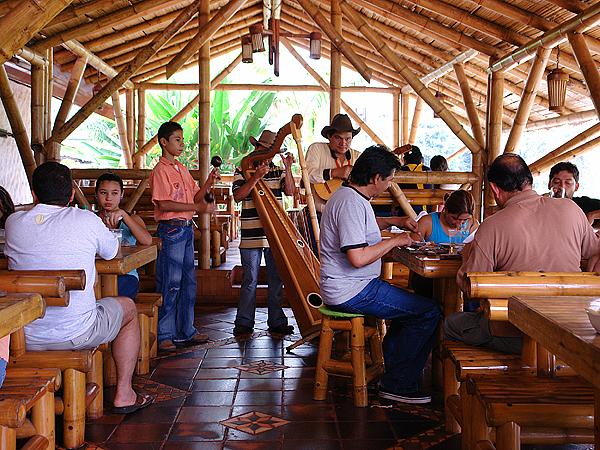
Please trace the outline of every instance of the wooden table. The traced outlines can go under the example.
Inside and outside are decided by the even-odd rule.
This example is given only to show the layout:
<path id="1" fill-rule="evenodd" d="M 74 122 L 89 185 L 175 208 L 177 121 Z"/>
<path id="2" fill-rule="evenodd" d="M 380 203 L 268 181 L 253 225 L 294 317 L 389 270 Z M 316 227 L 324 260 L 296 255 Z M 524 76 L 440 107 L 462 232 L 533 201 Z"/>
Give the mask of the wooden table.
<path id="1" fill-rule="evenodd" d="M 133 246 L 121 246 L 119 251 L 116 257 L 110 260 L 96 259 L 96 270 L 100 276 L 101 288 L 102 297 L 113 296 L 118 296 L 118 282 L 117 284 L 118 275 L 123 275 L 157 259 L 157 246 L 153 244 L 148 246 L 143 246 L 139 245 Z"/>
<path id="2" fill-rule="evenodd" d="M 0 293 L 0 337 L 6 336 L 16 331 L 35 320 L 43 316 L 45 312 L 45 304 L 40 294 L 26 294 Z"/>
<path id="3" fill-rule="evenodd" d="M 595 442 L 596 448 L 600 448 L 600 334 L 596 333 L 589 321 L 585 309 L 596 297 L 536 297 L 522 298 L 514 297 L 509 300 L 509 321 L 549 351 L 559 357 L 571 366 L 580 376 L 593 385 L 596 391 L 595 396 Z"/>

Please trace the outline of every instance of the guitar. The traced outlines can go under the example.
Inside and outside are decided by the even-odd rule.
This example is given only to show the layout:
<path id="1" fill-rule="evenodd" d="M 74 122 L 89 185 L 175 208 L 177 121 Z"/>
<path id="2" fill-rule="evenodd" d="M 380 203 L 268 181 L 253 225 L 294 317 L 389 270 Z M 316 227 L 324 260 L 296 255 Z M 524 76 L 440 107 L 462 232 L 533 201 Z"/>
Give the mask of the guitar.
<path id="1" fill-rule="evenodd" d="M 316 183 L 312 185 L 312 192 L 318 196 L 322 200 L 326 202 L 333 194 L 336 191 L 341 187 L 344 180 L 336 178 L 325 181 L 324 183 Z"/>

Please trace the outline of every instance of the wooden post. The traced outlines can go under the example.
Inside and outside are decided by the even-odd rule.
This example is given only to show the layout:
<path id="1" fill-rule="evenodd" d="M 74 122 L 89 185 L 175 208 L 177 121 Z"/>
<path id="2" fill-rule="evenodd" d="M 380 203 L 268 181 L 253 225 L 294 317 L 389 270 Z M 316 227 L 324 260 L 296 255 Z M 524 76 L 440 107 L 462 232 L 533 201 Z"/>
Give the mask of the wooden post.
<path id="1" fill-rule="evenodd" d="M 454 65 L 455 74 L 462 94 L 465 107 L 471 126 L 472 132 L 476 140 L 481 146 L 485 146 L 485 140 L 479 119 L 471 93 L 471 88 L 470 90 L 468 79 L 465 73 L 463 63 Z"/>
<path id="2" fill-rule="evenodd" d="M 43 144 L 45 139 L 44 138 L 44 76 L 45 68 L 33 66 L 31 68 L 31 144 Z M 34 155 L 37 163 L 40 164 L 46 161 L 46 155 L 40 152 Z"/>
<path id="3" fill-rule="evenodd" d="M 339 50 L 335 46 L 331 46 L 330 65 L 330 122 L 336 114 L 340 113 L 341 93 L 340 89 L 341 85 L 341 60 L 342 56 Z M 342 37 L 342 15 L 339 0 L 331 0 L 331 23 L 335 31 Z"/>
<path id="4" fill-rule="evenodd" d="M 45 82 L 44 115 L 44 140 L 52 134 L 52 120 L 51 107 L 53 92 L 53 59 L 54 51 L 52 47 L 46 51 L 48 63 L 45 73 Z M 60 145 L 54 145 L 46 148 L 48 159 L 54 161 L 60 161 Z"/>
<path id="5" fill-rule="evenodd" d="M 423 106 L 424 101 L 421 97 L 417 96 L 411 124 L 409 137 L 407 144 L 414 144 L 416 140 L 416 136 L 420 122 L 420 118 Z"/>
<path id="6" fill-rule="evenodd" d="M 134 152 L 135 148 L 135 93 L 133 89 L 127 89 L 125 94 L 126 96 L 126 112 L 127 138 L 130 151 L 130 155 Z"/>
<path id="7" fill-rule="evenodd" d="M 138 130 L 137 139 L 137 150 L 134 156 L 133 160 L 135 168 L 143 168 L 144 154 L 140 152 L 145 143 L 146 109 L 146 96 L 145 89 L 141 88 L 137 92 L 138 102 L 138 119 L 137 126 Z"/>
<path id="8" fill-rule="evenodd" d="M 55 120 L 54 126 L 54 130 L 56 130 L 64 124 L 68 116 L 78 90 L 80 85 L 81 80 L 87 64 L 87 57 L 78 57 L 72 69 L 70 78 L 60 107 Z"/>
<path id="9" fill-rule="evenodd" d="M 487 113 L 486 139 L 487 159 L 485 168 L 500 154 L 500 150 L 502 135 L 502 123 L 504 88 L 504 74 L 501 72 L 492 72 L 488 78 L 489 89 Z M 495 203 L 494 196 L 486 183 L 485 196 L 485 206 L 484 217 L 487 217 Z M 483 177 L 483 173 L 478 174 Z"/>
<path id="10" fill-rule="evenodd" d="M 32 409 L 31 414 L 31 420 L 37 435 L 41 435 L 48 439 L 49 446 L 45 449 L 50 450 L 55 449 L 55 400 L 53 392 L 47 391 L 42 397 L 37 400 Z"/>
<path id="11" fill-rule="evenodd" d="M 127 131 L 126 126 L 121 107 L 120 100 L 120 96 L 117 90 L 112 95 L 112 101 L 116 125 L 119 136 L 125 164 L 128 169 L 133 168 L 133 163 L 127 135 Z"/>
<path id="12" fill-rule="evenodd" d="M 392 119 L 393 141 L 393 147 L 395 148 L 400 146 L 400 93 L 395 92 L 392 97 Z"/>
<path id="13" fill-rule="evenodd" d="M 569 41 L 573 50 L 582 74 L 586 82 L 593 103 L 599 117 L 600 117 L 600 74 L 596 65 L 596 63 L 593 59 L 583 36 L 578 33 L 569 33 L 568 36 Z"/>
<path id="14" fill-rule="evenodd" d="M 415 219 L 417 215 L 403 192 L 396 182 L 391 182 L 388 191 L 400 206 L 404 213 L 411 218 Z"/>
<path id="15" fill-rule="evenodd" d="M 198 156 L 200 175 L 200 181 L 203 182 L 208 178 L 210 155 L 210 90 L 211 86 L 210 77 L 210 43 L 207 42 L 199 48 L 199 81 L 200 85 L 199 92 L 199 117 Z M 200 219 L 201 245 L 199 251 L 198 264 L 201 269 L 210 269 L 210 214 L 201 214 Z M 200 5 L 198 23 L 200 32 L 209 23 L 210 7 L 210 0 L 200 0 Z M 236 1 L 240 6 L 244 1 Z M 233 0 L 229 3 L 231 4 L 235 1 Z"/>
<path id="16" fill-rule="evenodd" d="M 512 153 L 516 151 L 521 138 L 526 126 L 537 92 L 538 86 L 547 64 L 552 49 L 543 46 L 538 48 L 534 62 L 531 66 L 530 71 L 519 105 L 514 123 L 509 135 L 504 151 L 504 153 Z"/>
<path id="17" fill-rule="evenodd" d="M 29 138 L 11 87 L 5 68 L 2 64 L 0 67 L 0 96 L 16 143 L 26 172 L 30 187 L 32 175 L 36 167 L 33 152 L 31 148 Z"/>
<path id="18" fill-rule="evenodd" d="M 465 146 L 462 147 L 450 155 L 446 157 L 447 161 L 449 162 L 453 159 L 461 155 L 467 150 L 468 150 Z"/>
<path id="19" fill-rule="evenodd" d="M 409 137 L 409 106 L 410 94 L 401 94 L 400 98 L 401 100 L 401 144 L 404 145 L 408 143 Z"/>

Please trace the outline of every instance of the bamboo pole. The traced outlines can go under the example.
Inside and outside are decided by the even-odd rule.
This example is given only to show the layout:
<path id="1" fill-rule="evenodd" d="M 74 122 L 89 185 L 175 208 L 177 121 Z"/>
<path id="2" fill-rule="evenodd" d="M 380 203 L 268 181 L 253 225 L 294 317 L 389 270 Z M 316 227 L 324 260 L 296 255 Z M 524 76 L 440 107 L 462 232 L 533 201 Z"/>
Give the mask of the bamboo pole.
<path id="1" fill-rule="evenodd" d="M 595 109 L 600 118 L 600 74 L 595 62 L 592 57 L 587 46 L 583 36 L 581 34 L 570 32 L 568 36 L 569 41 L 574 52 L 582 74 L 586 82 Z"/>
<path id="2" fill-rule="evenodd" d="M 121 107 L 120 96 L 118 92 L 114 92 L 112 95 L 112 101 L 115 119 L 116 124 L 124 159 L 126 167 L 130 169 L 133 168 L 133 163 L 128 141 L 127 134 L 126 126 Z"/>
<path id="3" fill-rule="evenodd" d="M 594 119 L 598 119 L 598 115 L 595 109 L 583 111 L 554 118 L 541 120 L 533 122 L 529 122 L 526 128 L 529 131 L 555 127 L 563 125 L 574 125 Z"/>
<path id="4" fill-rule="evenodd" d="M 427 104 L 435 111 L 449 127 L 454 134 L 474 153 L 480 152 L 482 148 L 466 131 L 447 108 L 443 105 L 401 60 L 389 48 L 385 43 L 378 40 L 375 34 L 355 10 L 348 4 L 346 0 L 343 0 L 341 4 L 344 13 L 364 36 L 399 73 L 406 82 L 411 85 L 417 94 L 422 97 Z"/>
<path id="5" fill-rule="evenodd" d="M 190 20 L 192 16 L 196 14 L 198 7 L 198 3 L 193 3 L 184 9 L 173 22 L 167 26 L 161 35 L 157 36 L 150 45 L 140 51 L 136 57 L 112 79 L 66 123 L 50 138 L 50 141 L 60 143 L 76 129 L 93 112 L 102 104 L 126 81 L 153 55 L 167 42 L 176 34 L 181 27 Z"/>
<path id="6" fill-rule="evenodd" d="M 401 108 L 401 134 L 400 132 L 401 140 L 401 145 L 407 144 L 409 140 L 409 105 L 410 95 L 405 93 L 400 94 Z"/>
<path id="7" fill-rule="evenodd" d="M 220 74 L 215 77 L 211 83 L 211 89 L 213 89 L 229 74 L 234 70 L 241 61 L 241 52 Z M 186 105 L 174 116 L 169 120 L 176 122 L 184 118 L 198 104 L 199 98 L 199 94 Z M 135 156 L 140 157 L 144 155 L 154 147 L 158 142 L 157 134 L 140 147 L 138 141 L 138 150 Z"/>
<path id="8" fill-rule="evenodd" d="M 133 211 L 137 203 L 149 185 L 149 178 L 143 178 L 139 183 L 135 191 L 131 195 L 124 207 L 124 210 L 131 214 Z"/>
<path id="9" fill-rule="evenodd" d="M 545 155 L 529 165 L 530 172 L 535 175 L 539 175 L 543 169 L 549 167 L 548 162 L 554 160 L 561 155 L 586 142 L 587 141 L 600 135 L 600 122 L 591 127 L 574 137 L 554 150 L 549 152 Z"/>
<path id="10" fill-rule="evenodd" d="M 446 157 L 446 160 L 449 162 L 454 159 L 466 152 L 468 150 L 467 147 L 463 146 L 453 153 Z"/>
<path id="11" fill-rule="evenodd" d="M 488 83 L 490 92 L 488 96 L 487 116 L 486 137 L 487 160 L 485 167 L 488 167 L 491 162 L 501 153 L 502 127 L 503 104 L 504 92 L 504 72 L 492 72 L 489 76 L 489 81 Z M 484 217 L 488 216 L 495 205 L 494 195 L 486 182 L 485 191 L 485 200 Z"/>
<path id="12" fill-rule="evenodd" d="M 25 60 L 31 64 L 31 65 L 41 67 L 45 67 L 48 63 L 45 57 L 37 52 L 27 47 L 22 48 L 17 50 L 15 55 Z"/>
<path id="13" fill-rule="evenodd" d="M 398 203 L 405 214 L 413 219 L 416 219 L 417 215 L 413 208 L 411 206 L 408 200 L 402 190 L 395 181 L 389 184 L 388 191 L 392 196 L 397 203 Z"/>
<path id="14" fill-rule="evenodd" d="M 277 85 L 251 84 L 253 83 L 241 84 L 229 83 L 225 84 L 221 83 L 213 88 L 213 90 L 236 91 L 252 91 L 256 90 L 261 91 L 277 92 L 294 91 L 321 92 L 322 88 L 317 85 L 305 85 L 291 84 Z M 144 82 L 136 84 L 137 89 L 171 91 L 194 91 L 198 90 L 199 84 L 195 83 L 187 84 L 161 83 L 151 83 Z M 341 86 L 340 91 L 345 92 L 374 93 L 392 94 L 399 93 L 399 89 L 386 87 L 364 86 Z"/>
<path id="15" fill-rule="evenodd" d="M 594 149 L 600 145 L 600 137 L 597 137 L 569 151 L 563 153 L 553 158 L 546 161 L 538 166 L 536 173 L 540 173 L 548 169 L 557 163 L 571 159 L 581 155 Z"/>
<path id="16" fill-rule="evenodd" d="M 199 55 L 198 65 L 200 86 L 198 95 L 199 99 L 198 158 L 202 183 L 208 177 L 210 161 L 210 91 L 211 87 L 210 68 L 210 44 L 208 40 L 218 28 L 213 27 L 214 31 L 207 36 L 205 40 L 198 49 Z M 200 214 L 200 248 L 198 263 L 201 269 L 210 269 L 210 214 Z M 200 0 L 200 8 L 198 14 L 198 25 L 199 35 L 204 35 L 204 30 L 210 29 L 209 17 L 210 11 L 210 0 Z M 241 7 L 243 0 L 231 0 L 229 4 L 234 10 L 231 14 Z M 220 20 L 220 24 L 228 19 L 225 13 Z"/>
<path id="17" fill-rule="evenodd" d="M 467 114 L 475 140 L 483 147 L 485 144 L 485 140 L 479 119 L 472 96 L 468 79 L 465 73 L 463 63 L 453 65 L 455 73 L 463 98 Z"/>
<path id="18" fill-rule="evenodd" d="M 53 92 L 53 67 L 54 69 L 53 58 L 54 51 L 52 48 L 46 50 L 46 58 L 49 63 L 45 68 L 44 100 L 44 141 L 52 132 L 52 120 L 51 107 Z M 60 161 L 60 145 L 55 144 L 50 146 L 46 146 L 47 158 L 52 161 Z"/>
<path id="19" fill-rule="evenodd" d="M 427 172 L 419 172 L 399 171 L 395 173 L 394 180 L 396 183 L 423 184 L 452 184 L 475 183 L 478 179 L 478 175 L 472 172 L 439 172 L 435 171 Z"/>
<path id="20" fill-rule="evenodd" d="M 41 145 L 44 141 L 44 74 L 45 68 L 37 66 L 32 66 L 31 71 L 31 143 Z M 46 157 L 45 153 L 39 152 L 34 155 L 38 165 L 46 161 Z"/>
<path id="21" fill-rule="evenodd" d="M 74 197 L 78 205 L 79 205 L 85 209 L 90 210 L 91 210 L 91 206 L 78 184 L 74 181 L 73 182 Z"/>
<path id="22" fill-rule="evenodd" d="M 401 115 L 400 106 L 400 93 L 394 93 L 392 97 L 392 119 L 393 141 L 393 147 L 395 148 L 400 146 L 400 113 Z"/>
<path id="23" fill-rule="evenodd" d="M 330 122 L 332 121 L 334 116 L 340 112 L 341 98 L 341 72 L 342 54 L 334 45 L 331 49 L 330 62 Z M 343 38 L 342 25 L 342 15 L 339 0 L 331 0 L 331 10 L 330 14 L 332 27 Z"/>
<path id="24" fill-rule="evenodd" d="M 144 88 L 139 88 L 137 96 L 138 100 L 138 117 L 137 126 L 138 130 L 137 139 L 137 150 L 133 156 L 134 168 L 143 168 L 143 153 L 140 152 L 145 143 L 146 109 L 146 94 Z"/>
<path id="25" fill-rule="evenodd" d="M 330 39 L 337 49 L 344 55 L 367 82 L 369 82 L 371 77 L 371 71 L 364 62 L 354 51 L 349 43 L 343 39 L 321 12 L 318 7 L 313 4 L 310 0 L 297 0 L 298 2 L 307 13 Z"/>
<path id="26" fill-rule="evenodd" d="M 191 56 L 197 52 L 206 43 L 207 43 L 223 24 L 227 22 L 240 8 L 244 4 L 245 0 L 230 0 L 226 7 L 221 8 L 217 14 L 210 21 L 207 19 L 194 38 L 191 39 L 188 43 L 166 67 L 166 75 L 168 79 L 181 68 Z M 210 14 L 210 7 L 207 13 Z"/>
<path id="27" fill-rule="evenodd" d="M 530 115 L 536 93 L 545 68 L 547 64 L 551 49 L 541 46 L 538 49 L 527 80 L 525 86 L 519 105 L 514 123 L 509 135 L 504 151 L 504 153 L 512 153 L 516 151 Z"/>
<path id="28" fill-rule="evenodd" d="M 33 152 L 29 143 L 28 135 L 17 104 L 4 66 L 0 64 L 0 93 L 3 105 L 12 130 L 13 135 L 28 179 L 29 185 L 31 187 L 32 174 L 36 167 L 36 163 L 34 159 Z"/>
<path id="29" fill-rule="evenodd" d="M 130 151 L 130 155 L 134 152 L 135 146 L 135 94 L 133 89 L 127 89 L 125 93 L 126 97 L 126 112 L 127 138 Z M 129 167 L 132 168 L 133 166 Z"/>
<path id="30" fill-rule="evenodd" d="M 72 69 L 70 78 L 58 112 L 54 124 L 54 130 L 56 130 L 64 124 L 68 116 L 79 88 L 83 73 L 87 64 L 87 57 L 78 57 L 75 64 Z"/>
<path id="31" fill-rule="evenodd" d="M 409 137 L 408 140 L 408 144 L 414 144 L 416 140 L 416 136 L 418 131 L 420 120 L 421 115 L 423 107 L 423 100 L 421 97 L 417 96 L 411 124 Z"/>

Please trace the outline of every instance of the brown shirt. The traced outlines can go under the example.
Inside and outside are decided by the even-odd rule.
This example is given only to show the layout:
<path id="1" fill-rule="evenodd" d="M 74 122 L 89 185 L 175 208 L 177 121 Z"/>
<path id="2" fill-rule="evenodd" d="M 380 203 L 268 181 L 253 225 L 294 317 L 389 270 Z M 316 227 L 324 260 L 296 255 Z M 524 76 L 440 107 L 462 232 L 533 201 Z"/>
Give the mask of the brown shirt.
<path id="1" fill-rule="evenodd" d="M 463 287 L 463 273 L 479 271 L 487 272 L 500 271 L 537 271 L 580 272 L 581 258 L 586 259 L 598 253 L 600 241 L 580 208 L 571 199 L 559 199 L 539 196 L 534 190 L 527 190 L 517 194 L 509 199 L 501 210 L 483 221 L 477 231 L 473 242 L 468 246 L 463 263 L 457 275 L 458 285 Z"/>

